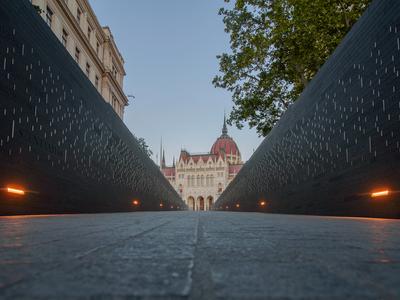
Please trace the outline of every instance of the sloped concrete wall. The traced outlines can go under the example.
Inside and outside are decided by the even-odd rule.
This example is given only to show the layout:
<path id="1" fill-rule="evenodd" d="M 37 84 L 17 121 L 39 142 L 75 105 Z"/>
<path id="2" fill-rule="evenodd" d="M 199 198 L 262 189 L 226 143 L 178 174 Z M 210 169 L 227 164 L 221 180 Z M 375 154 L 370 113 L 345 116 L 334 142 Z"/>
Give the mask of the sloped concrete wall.
<path id="1" fill-rule="evenodd" d="M 154 163 L 140 148 L 137 141 L 109 105 L 103 99 L 72 58 L 27 0 L 2 0 L 0 4 L 0 187 L 0 214 L 114 211 L 184 209 L 185 205 Z M 23 196 L 12 197 L 4 189 L 9 186 L 21 187 L 28 192 Z M 132 199 L 138 199 L 141 204 L 136 206 L 132 204 Z"/>
<path id="2" fill-rule="evenodd" d="M 395 0 L 375 0 L 345 38 L 299 98 L 289 109 L 221 196 L 215 205 L 215 209 L 239 210 L 294 213 L 400 217 L 400 160 L 400 2 Z M 373 190 L 391 189 L 392 193 L 387 197 L 373 199 L 369 196 Z M 259 205 L 264 201 L 265 206 Z"/>

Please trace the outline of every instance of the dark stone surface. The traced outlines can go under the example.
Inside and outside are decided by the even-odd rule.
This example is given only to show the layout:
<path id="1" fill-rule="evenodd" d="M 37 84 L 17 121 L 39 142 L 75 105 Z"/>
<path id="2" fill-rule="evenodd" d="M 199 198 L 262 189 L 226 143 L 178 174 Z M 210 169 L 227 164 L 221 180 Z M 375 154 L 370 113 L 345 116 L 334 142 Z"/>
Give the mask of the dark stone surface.
<path id="1" fill-rule="evenodd" d="M 346 218 L 248 213 L 209 212 L 139 212 L 135 213 L 5 217 L 0 218 L 0 299 L 29 298 L 114 297 L 215 299 L 318 298 L 395 299 L 400 297 L 400 221 L 387 219 Z"/>
<path id="2" fill-rule="evenodd" d="M 400 217 L 400 76 L 400 0 L 375 0 L 342 42 L 295 103 L 289 109 L 221 196 L 215 206 L 216 209 L 235 209 L 237 203 L 241 206 L 237 210 L 255 211 L 260 210 L 259 201 L 266 201 L 267 205 L 262 210 L 270 212 Z M 390 196 L 378 201 L 371 200 L 369 196 L 372 190 L 387 188 L 395 192 Z"/>
<path id="3" fill-rule="evenodd" d="M 160 210 L 160 201 L 164 204 L 163 209 L 181 209 L 185 206 L 177 194 L 155 165 L 140 148 L 137 141 L 109 105 L 105 102 L 92 84 L 86 77 L 70 55 L 27 0 L 5 0 L 0 2 L 0 214 L 110 211 L 151 210 Z M 30 192 L 23 198 L 12 198 L 4 192 L 4 188 L 10 185 L 21 187 Z M 132 207 L 132 201 L 135 197 L 141 201 L 141 207 Z"/>

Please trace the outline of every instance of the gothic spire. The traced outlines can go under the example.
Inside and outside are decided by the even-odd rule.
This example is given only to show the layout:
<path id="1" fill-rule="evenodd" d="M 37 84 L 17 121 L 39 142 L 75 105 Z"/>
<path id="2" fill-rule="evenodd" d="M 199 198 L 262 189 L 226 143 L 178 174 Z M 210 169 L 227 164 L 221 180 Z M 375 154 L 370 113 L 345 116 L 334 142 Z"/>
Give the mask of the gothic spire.
<path id="1" fill-rule="evenodd" d="M 159 160 L 160 166 L 160 170 L 162 167 L 162 158 L 163 148 L 162 141 L 162 137 L 161 135 L 160 148 L 159 156 L 160 162 Z"/>
<path id="2" fill-rule="evenodd" d="M 224 113 L 224 119 L 222 131 L 222 136 L 226 136 L 228 135 L 228 131 L 226 123 L 226 117 Z"/>

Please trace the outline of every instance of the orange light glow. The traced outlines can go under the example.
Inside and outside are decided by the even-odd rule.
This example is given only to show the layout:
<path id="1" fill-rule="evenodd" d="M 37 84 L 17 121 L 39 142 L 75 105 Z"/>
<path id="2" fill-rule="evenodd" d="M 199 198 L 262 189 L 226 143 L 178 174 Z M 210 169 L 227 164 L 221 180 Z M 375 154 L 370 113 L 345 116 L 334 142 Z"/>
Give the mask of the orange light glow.
<path id="1" fill-rule="evenodd" d="M 240 206 L 240 204 L 236 204 L 236 208 L 239 208 Z"/>
<path id="2" fill-rule="evenodd" d="M 135 198 L 132 202 L 132 203 L 134 206 L 138 206 L 140 203 L 140 201 L 136 199 Z"/>
<path id="3" fill-rule="evenodd" d="M 21 195 L 25 195 L 25 191 L 24 190 L 8 187 L 7 188 L 7 192 L 12 194 Z"/>
<path id="4" fill-rule="evenodd" d="M 266 201 L 261 201 L 260 204 L 260 206 L 264 206 L 262 207 L 266 206 Z"/>
<path id="5" fill-rule="evenodd" d="M 162 207 L 163 207 L 163 203 L 160 203 L 159 206 Z"/>
<path id="6" fill-rule="evenodd" d="M 389 194 L 389 190 L 384 190 L 380 191 L 371 193 L 371 197 L 379 197 L 388 196 Z"/>

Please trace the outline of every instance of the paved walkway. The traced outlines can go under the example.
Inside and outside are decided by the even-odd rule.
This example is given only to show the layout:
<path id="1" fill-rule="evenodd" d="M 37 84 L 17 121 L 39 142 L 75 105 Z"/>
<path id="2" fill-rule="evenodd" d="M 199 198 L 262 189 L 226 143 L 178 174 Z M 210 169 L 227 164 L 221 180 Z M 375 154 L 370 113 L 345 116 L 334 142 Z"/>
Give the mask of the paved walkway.
<path id="1" fill-rule="evenodd" d="M 291 297 L 296 298 L 342 298 L 346 297 L 361 298 L 371 297 L 400 298 L 400 220 L 276 215 L 252 213 L 235 213 L 217 212 L 201 213 L 179 212 L 148 212 L 141 213 L 12 217 L 0 217 L 0 298 L 31 297 L 41 298 L 98 296 L 106 298 L 113 296 L 150 299 L 164 297 L 174 298 L 211 299 L 219 298 L 257 299 Z"/>

